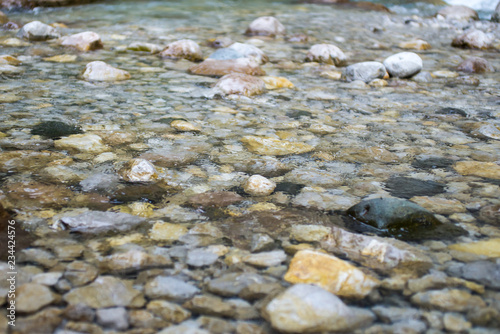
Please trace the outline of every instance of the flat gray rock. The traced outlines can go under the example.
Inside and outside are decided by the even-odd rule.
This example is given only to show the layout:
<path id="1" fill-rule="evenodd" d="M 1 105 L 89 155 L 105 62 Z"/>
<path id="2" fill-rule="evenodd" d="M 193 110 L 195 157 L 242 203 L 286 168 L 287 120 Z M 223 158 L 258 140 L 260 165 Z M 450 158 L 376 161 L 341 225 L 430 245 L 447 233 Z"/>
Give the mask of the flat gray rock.
<path id="1" fill-rule="evenodd" d="M 70 217 L 64 217 L 60 219 L 62 225 L 72 231 L 86 233 L 104 233 L 110 231 L 125 231 L 145 221 L 145 219 L 140 217 L 124 213 L 116 212 L 89 211 L 79 215 Z"/>

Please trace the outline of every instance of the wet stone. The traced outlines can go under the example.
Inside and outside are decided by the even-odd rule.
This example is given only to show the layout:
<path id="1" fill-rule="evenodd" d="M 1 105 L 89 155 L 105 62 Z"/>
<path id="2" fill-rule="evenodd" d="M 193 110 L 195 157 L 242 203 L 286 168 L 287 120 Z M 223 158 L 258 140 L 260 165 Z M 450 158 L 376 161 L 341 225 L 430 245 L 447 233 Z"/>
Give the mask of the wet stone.
<path id="1" fill-rule="evenodd" d="M 263 316 L 271 322 L 274 329 L 288 333 L 298 332 L 303 333 L 316 331 L 320 332 L 325 331 L 336 331 L 351 330 L 368 325 L 374 320 L 374 316 L 371 312 L 364 310 L 351 308 L 344 304 L 339 298 L 323 289 L 315 286 L 302 284 L 297 284 L 290 288 L 270 302 L 263 311 Z"/>
<path id="2" fill-rule="evenodd" d="M 100 261 L 99 265 L 101 272 L 118 273 L 129 273 L 156 267 L 163 268 L 172 266 L 172 262 L 168 256 L 162 255 L 152 255 L 142 251 L 136 250 L 131 250 L 126 252 L 111 255 L 106 257 Z"/>
<path id="3" fill-rule="evenodd" d="M 494 72 L 494 69 L 492 65 L 486 60 L 482 58 L 478 57 L 470 57 L 458 65 L 457 70 L 469 73 L 481 73 Z"/>
<path id="4" fill-rule="evenodd" d="M 251 247 L 251 252 L 257 252 L 266 251 L 271 249 L 275 247 L 275 242 L 269 235 L 260 233 L 255 233 L 257 234 L 252 235 L 252 239 L 250 247 Z"/>
<path id="5" fill-rule="evenodd" d="M 208 266 L 216 262 L 219 256 L 216 254 L 212 252 L 205 249 L 193 249 L 195 250 L 190 250 L 187 254 L 187 256 L 186 263 L 191 266 L 198 267 Z"/>
<path id="6" fill-rule="evenodd" d="M 266 74 L 264 70 L 260 67 L 258 62 L 254 59 L 250 58 L 241 58 L 222 60 L 208 58 L 198 65 L 193 66 L 188 69 L 188 73 L 207 76 L 220 77 L 231 74 L 237 73 L 254 76 L 261 76 Z"/>
<path id="7" fill-rule="evenodd" d="M 314 147 L 310 145 L 298 142 L 294 142 L 267 137 L 245 136 L 241 140 L 245 145 L 251 152 L 263 155 L 276 155 L 299 154 L 308 152 L 312 151 Z"/>
<path id="8" fill-rule="evenodd" d="M 192 61 L 199 61 L 203 60 L 203 58 L 200 47 L 197 43 L 191 40 L 187 39 L 176 41 L 169 44 L 159 53 L 159 56 L 163 58 L 176 59 L 186 59 Z"/>
<path id="9" fill-rule="evenodd" d="M 421 58 L 417 54 L 410 52 L 403 52 L 391 56 L 385 59 L 383 63 L 388 73 L 393 77 L 405 78 L 410 77 L 416 74 L 421 71 L 423 67 L 423 63 Z"/>
<path id="10" fill-rule="evenodd" d="M 376 79 L 383 79 L 386 73 L 386 70 L 383 64 L 378 62 L 361 62 L 363 63 L 358 63 L 348 66 L 345 70 L 345 77 L 348 82 L 359 80 L 368 83 Z"/>
<path id="11" fill-rule="evenodd" d="M 335 45 L 331 44 L 317 44 L 312 46 L 308 53 L 306 57 L 306 61 L 331 64 L 338 66 L 346 65 L 347 58 L 343 51 Z"/>
<path id="12" fill-rule="evenodd" d="M 89 81 L 118 81 L 130 79 L 130 75 L 127 71 L 116 68 L 109 65 L 102 61 L 95 61 L 87 64 L 83 73 L 82 74 L 82 78 Z"/>
<path id="13" fill-rule="evenodd" d="M 419 292 L 411 297 L 411 303 L 424 307 L 435 308 L 447 311 L 451 311 L 462 312 L 477 307 L 485 307 L 486 305 L 484 301 L 478 296 L 473 295 L 464 290 L 452 289 L 447 289 L 443 290 L 433 290 L 425 292 Z"/>
<path id="14" fill-rule="evenodd" d="M 63 312 L 64 317 L 70 320 L 76 321 L 89 322 L 93 322 L 95 317 L 95 310 L 85 305 L 81 304 L 76 304 L 72 305 L 68 305 L 64 310 L 64 314 Z"/>
<path id="15" fill-rule="evenodd" d="M 98 324 L 104 327 L 122 331 L 125 330 L 129 327 L 129 323 L 126 309 L 123 307 L 116 307 L 114 308 L 100 309 L 96 311 L 96 316 Z"/>
<path id="16" fill-rule="evenodd" d="M 162 51 L 163 47 L 157 44 L 141 42 L 133 42 L 127 46 L 127 49 L 133 51 L 138 51 L 149 52 L 152 54 L 158 53 Z"/>
<path id="17" fill-rule="evenodd" d="M 147 182 L 154 181 L 158 176 L 157 171 L 154 165 L 148 161 L 144 159 L 132 159 L 125 164 L 123 168 L 119 172 L 120 176 L 122 177 L 124 181 L 131 182 Z"/>
<path id="18" fill-rule="evenodd" d="M 217 83 L 214 88 L 215 91 L 221 93 L 225 95 L 236 94 L 247 96 L 250 96 L 262 94 L 265 90 L 265 82 L 260 78 L 245 74 L 241 73 L 232 73 L 223 76 Z"/>
<path id="19" fill-rule="evenodd" d="M 277 251 L 264 252 L 256 253 L 245 256 L 241 259 L 246 263 L 258 267 L 270 267 L 277 266 L 286 260 L 286 253 L 282 250 L 275 250 Z"/>
<path id="20" fill-rule="evenodd" d="M 209 207 L 225 207 L 232 204 L 242 201 L 243 197 L 233 192 L 209 192 L 196 195 L 189 198 L 188 202 L 191 206 L 198 207 L 196 206 Z"/>
<path id="21" fill-rule="evenodd" d="M 445 185 L 437 182 L 432 181 L 428 181 L 405 177 L 393 177 L 386 181 L 386 187 L 392 195 L 397 197 L 410 199 L 415 196 L 432 196 L 443 193 L 445 190 Z"/>
<path id="22" fill-rule="evenodd" d="M 234 316 L 235 312 L 233 306 L 219 298 L 219 297 L 207 295 L 194 296 L 195 297 L 183 304 L 183 307 L 187 308 L 192 312 L 196 314 L 231 317 Z"/>
<path id="23" fill-rule="evenodd" d="M 175 301 L 183 301 L 191 298 L 200 291 L 198 288 L 191 284 L 176 278 L 163 276 L 157 276 L 146 284 L 144 289 L 147 297 L 156 299 L 157 298 L 165 299 Z"/>
<path id="24" fill-rule="evenodd" d="M 480 209 L 479 216 L 480 219 L 490 224 L 495 225 L 500 225 L 500 204 L 498 205 L 489 205 L 484 207 Z"/>
<path id="25" fill-rule="evenodd" d="M 245 183 L 243 187 L 245 192 L 250 195 L 255 196 L 267 196 L 271 194 L 274 190 L 276 186 L 275 182 L 272 181 L 260 175 L 252 175 Z"/>
<path id="26" fill-rule="evenodd" d="M 31 41 L 45 41 L 45 40 L 58 38 L 61 36 L 58 30 L 50 26 L 39 21 L 32 21 L 32 22 L 25 24 L 18 33 L 17 36 L 25 39 Z"/>
<path id="27" fill-rule="evenodd" d="M 99 35 L 96 32 L 87 31 L 71 35 L 62 37 L 60 42 L 62 46 L 72 47 L 78 50 L 84 52 L 98 49 L 103 48 L 103 45 Z"/>
<path id="28" fill-rule="evenodd" d="M 33 283 L 28 283 L 18 287 L 16 291 L 16 308 L 19 312 L 26 313 L 31 313 L 35 312 L 39 310 L 45 306 L 49 305 L 56 300 L 56 296 L 47 286 L 39 284 Z"/>
<path id="29" fill-rule="evenodd" d="M 154 333 L 154 329 L 158 330 L 167 327 L 170 323 L 156 316 L 152 313 L 144 310 L 130 310 L 128 313 L 128 318 L 130 326 L 137 329 L 148 329 Z"/>
<path id="30" fill-rule="evenodd" d="M 166 321 L 177 324 L 182 322 L 187 319 L 191 317 L 191 312 L 180 306 L 174 303 L 162 300 L 154 300 L 147 304 L 147 310 L 160 317 Z"/>
<path id="31" fill-rule="evenodd" d="M 472 175 L 477 176 L 494 179 L 500 179 L 500 167 L 498 164 L 491 162 L 466 161 L 460 161 L 455 164 L 453 168 L 461 175 Z"/>
<path id="32" fill-rule="evenodd" d="M 123 280 L 110 276 L 100 276 L 91 284 L 81 287 L 72 290 L 63 296 L 64 300 L 69 304 L 83 304 L 93 308 L 105 308 L 119 306 L 142 306 L 144 302 L 141 292 L 132 288 L 132 281 Z"/>
<path id="33" fill-rule="evenodd" d="M 74 134 L 78 134 L 82 133 L 82 129 L 78 126 L 73 125 L 58 121 L 46 121 L 38 124 L 32 128 L 31 133 L 34 135 L 39 135 L 48 138 L 52 139 L 56 139 Z"/>
<path id="34" fill-rule="evenodd" d="M 272 283 L 276 280 L 268 277 L 267 277 L 254 273 L 228 273 L 218 278 L 211 280 L 207 285 L 207 290 L 215 294 L 228 297 L 237 295 L 245 288 L 253 284 L 259 284 Z"/>
<path id="35" fill-rule="evenodd" d="M 270 16 L 264 16 L 256 19 L 250 24 L 245 33 L 247 35 L 254 36 L 252 35 L 263 36 L 268 36 L 275 37 L 279 35 L 285 35 L 285 27 L 281 23 L 281 22 L 274 17 Z"/>
<path id="36" fill-rule="evenodd" d="M 114 212 L 89 211 L 75 216 L 69 216 L 59 219 L 62 226 L 72 231 L 84 233 L 103 233 L 111 231 L 125 231 L 145 221 L 145 219 L 137 216 L 131 215 L 126 213 Z"/>
<path id="37" fill-rule="evenodd" d="M 451 45 L 455 47 L 473 49 L 487 49 L 491 47 L 491 43 L 493 42 L 493 38 L 489 35 L 480 30 L 470 30 L 465 33 L 456 37 L 452 42 Z"/>
<path id="38" fill-rule="evenodd" d="M 57 149 L 64 150 L 68 150 L 73 152 L 94 153 L 100 153 L 110 150 L 107 146 L 102 143 L 102 138 L 97 135 L 93 134 L 74 134 L 55 141 L 54 140 L 54 144 Z"/>
<path id="39" fill-rule="evenodd" d="M 16 333 L 53 333 L 63 320 L 61 316 L 62 311 L 58 308 L 49 307 L 44 309 L 37 313 L 33 315 L 22 317 L 16 317 L 15 328 Z"/>

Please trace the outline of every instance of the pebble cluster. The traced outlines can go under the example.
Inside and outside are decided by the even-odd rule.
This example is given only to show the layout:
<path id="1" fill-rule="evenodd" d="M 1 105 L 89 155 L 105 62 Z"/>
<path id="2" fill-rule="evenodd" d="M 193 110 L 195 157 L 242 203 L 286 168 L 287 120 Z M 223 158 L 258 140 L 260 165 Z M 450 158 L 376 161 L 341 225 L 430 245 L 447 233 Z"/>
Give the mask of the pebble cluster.
<path id="1" fill-rule="evenodd" d="M 429 17 L 311 5 L 269 4 L 270 8 L 261 8 L 250 18 L 247 10 L 231 9 L 221 22 L 200 9 L 195 26 L 178 7 L 127 8 L 134 22 L 95 20 L 83 26 L 78 15 L 89 8 L 98 19 L 99 4 L 40 14 L 40 21 L 25 22 L 27 13 L 0 14 L 1 23 L 16 29 L 0 31 L 0 74 L 6 79 L 0 86 L 0 231 L 12 218 L 35 239 L 29 247 L 17 250 L 17 323 L 10 333 L 159 333 L 163 334 L 206 333 L 453 333 L 494 334 L 500 327 L 500 126 L 498 69 L 500 44 L 499 6 L 491 21 L 480 20 L 476 12 L 465 6 L 444 7 Z M 7 305 L 7 262 L 0 262 L 0 305 Z M 185 23 L 166 28 L 155 10 Z M 8 329 L 4 306 L 0 312 L 0 333 Z"/>

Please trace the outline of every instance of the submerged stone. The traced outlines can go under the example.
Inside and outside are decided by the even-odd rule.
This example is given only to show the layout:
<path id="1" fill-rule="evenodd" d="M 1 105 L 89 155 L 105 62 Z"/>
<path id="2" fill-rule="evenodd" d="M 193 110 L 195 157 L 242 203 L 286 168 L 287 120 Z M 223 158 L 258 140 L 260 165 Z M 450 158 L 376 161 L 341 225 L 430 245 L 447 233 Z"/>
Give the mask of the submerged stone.
<path id="1" fill-rule="evenodd" d="M 115 81 L 126 80 L 130 78 L 130 74 L 128 72 L 111 66 L 102 61 L 94 61 L 87 64 L 85 69 L 82 75 L 82 78 L 89 81 Z"/>
<path id="2" fill-rule="evenodd" d="M 61 45 L 63 46 L 72 47 L 80 51 L 84 51 L 84 52 L 103 48 L 103 45 L 99 35 L 97 33 L 89 31 L 79 33 L 61 38 Z"/>
<path id="3" fill-rule="evenodd" d="M 159 56 L 163 58 L 176 59 L 186 59 L 192 61 L 199 61 L 203 60 L 203 58 L 200 47 L 197 43 L 191 40 L 187 39 L 176 41 L 168 44 L 164 50 L 160 52 Z"/>
<path id="4" fill-rule="evenodd" d="M 143 222 L 146 219 L 139 217 L 124 213 L 89 211 L 82 214 L 75 216 L 64 217 L 60 220 L 63 225 L 72 231 L 86 233 L 102 233 L 115 230 L 116 231 L 123 231 L 131 228 Z"/>
<path id="5" fill-rule="evenodd" d="M 50 26 L 39 21 L 33 21 L 28 23 L 22 27 L 20 31 L 18 32 L 17 36 L 25 39 L 31 41 L 46 41 L 44 40 L 59 38 L 61 35 L 58 30 Z"/>
<path id="6" fill-rule="evenodd" d="M 39 135 L 47 138 L 54 139 L 67 136 L 74 134 L 79 134 L 83 132 L 81 127 L 73 125 L 68 124 L 60 121 L 47 121 L 40 123 L 32 128 L 31 133 L 34 135 Z"/>
<path id="7" fill-rule="evenodd" d="M 487 49 L 492 46 L 493 38 L 490 34 L 487 34 L 480 30 L 470 30 L 454 39 L 451 44 L 454 47 L 473 49 Z"/>
<path id="8" fill-rule="evenodd" d="M 417 239 L 455 237 L 464 233 L 463 229 L 451 224 L 443 224 L 430 212 L 416 204 L 405 200 L 394 198 L 378 198 L 360 202 L 347 210 L 347 214 L 354 218 L 358 221 L 374 227 L 383 234 L 387 234 L 397 238 L 408 239 Z"/>
<path id="9" fill-rule="evenodd" d="M 228 59 L 222 60 L 209 58 L 204 61 L 203 62 L 188 69 L 188 73 L 199 75 L 211 76 L 218 77 L 233 73 L 241 73 L 249 75 L 266 75 L 265 71 L 260 67 L 258 62 L 254 59 L 248 58 L 244 58 Z"/>
<path id="10" fill-rule="evenodd" d="M 338 66 L 345 65 L 347 58 L 341 49 L 335 45 L 331 44 L 317 44 L 312 46 L 308 53 L 306 57 L 306 61 L 311 61 L 330 64 Z"/>
<path id="11" fill-rule="evenodd" d="M 256 19 L 250 24 L 245 33 L 247 35 L 254 36 L 252 35 L 263 36 L 267 36 L 274 37 L 280 35 L 285 35 L 285 27 L 281 23 L 281 22 L 274 17 L 270 16 L 263 16 L 265 17 L 260 17 Z"/>
<path id="12" fill-rule="evenodd" d="M 397 197 L 404 198 L 410 198 L 416 196 L 433 196 L 445 192 L 445 185 L 432 181 L 426 181 L 412 178 L 404 177 L 391 177 L 386 183 L 386 187 L 392 195 Z"/>
<path id="13" fill-rule="evenodd" d="M 215 91 L 224 95 L 237 94 L 247 96 L 259 95 L 265 92 L 266 88 L 265 82 L 258 77 L 241 73 L 232 73 L 224 76 L 218 81 L 214 88 Z"/>
<path id="14" fill-rule="evenodd" d="M 471 57 L 459 64 L 460 65 L 456 68 L 460 71 L 471 73 L 479 73 L 494 72 L 494 69 L 492 65 L 485 59 L 478 57 Z"/>
<path id="15" fill-rule="evenodd" d="M 382 63 L 378 62 L 371 61 L 369 62 L 364 62 L 358 63 L 348 66 L 345 70 L 345 74 L 346 80 L 350 82 L 353 81 L 360 80 L 366 83 L 368 83 L 376 79 L 382 79 L 386 74 L 386 68 Z"/>

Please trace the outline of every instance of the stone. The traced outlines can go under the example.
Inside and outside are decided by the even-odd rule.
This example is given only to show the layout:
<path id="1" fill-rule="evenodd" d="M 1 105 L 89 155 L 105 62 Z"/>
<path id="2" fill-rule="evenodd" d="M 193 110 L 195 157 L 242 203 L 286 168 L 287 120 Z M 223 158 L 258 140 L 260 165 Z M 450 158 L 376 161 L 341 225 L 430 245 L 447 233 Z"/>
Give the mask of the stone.
<path id="1" fill-rule="evenodd" d="M 459 174 L 464 175 L 470 175 L 500 180 L 500 167 L 497 163 L 491 162 L 469 161 L 461 161 L 456 163 L 453 167 Z"/>
<path id="2" fill-rule="evenodd" d="M 15 38 L 9 38 L 2 40 L 0 43 L 2 45 L 10 47 L 19 47 L 32 45 L 30 43 L 22 41 L 22 40 Z"/>
<path id="3" fill-rule="evenodd" d="M 432 48 L 430 44 L 428 42 L 421 39 L 417 39 L 409 41 L 405 42 L 398 43 L 398 47 L 404 49 L 409 49 L 421 51 L 422 50 L 428 50 Z"/>
<path id="4" fill-rule="evenodd" d="M 146 283 L 144 290 L 146 296 L 152 299 L 165 299 L 173 301 L 183 301 L 191 298 L 201 291 L 195 286 L 173 277 L 162 276 L 158 276 Z"/>
<path id="5" fill-rule="evenodd" d="M 423 67 L 423 63 L 421 58 L 415 53 L 409 52 L 400 52 L 402 53 L 395 54 L 389 57 L 384 60 L 383 64 L 391 77 L 407 78 L 416 74 L 421 71 Z"/>
<path id="6" fill-rule="evenodd" d="M 280 265 L 281 263 L 285 261 L 287 257 L 285 252 L 282 250 L 276 250 L 274 251 L 255 253 L 248 255 L 242 257 L 243 262 L 257 267 L 271 267 Z"/>
<path id="7" fill-rule="evenodd" d="M 124 307 L 113 307 L 115 308 L 100 309 L 96 311 L 97 323 L 105 328 L 109 328 L 114 329 L 120 331 L 126 330 L 129 326 L 127 311 Z"/>
<path id="8" fill-rule="evenodd" d="M 484 293 L 484 286 L 468 281 L 459 278 L 453 277 L 448 277 L 445 273 L 438 271 L 434 271 L 420 278 L 410 279 L 407 281 L 405 293 L 409 294 L 429 290 L 438 289 L 446 287 L 464 287 L 474 291 L 481 294 Z"/>
<path id="9" fill-rule="evenodd" d="M 156 316 L 152 313 L 148 311 L 144 310 L 129 310 L 128 315 L 129 325 L 135 329 L 141 329 L 145 330 L 145 329 L 149 330 L 151 334 L 156 333 L 154 330 L 159 330 L 168 327 L 170 323 Z M 146 330 L 145 333 L 149 333 Z"/>
<path id="10" fill-rule="evenodd" d="M 347 58 L 343 51 L 335 45 L 331 44 L 316 44 L 311 47 L 306 57 L 305 61 L 323 63 L 339 66 L 345 65 L 347 61 Z"/>
<path id="11" fill-rule="evenodd" d="M 456 20 L 460 21 L 479 20 L 477 12 L 471 8 L 466 6 L 458 5 L 453 6 L 447 6 L 438 11 L 437 15 L 441 16 L 448 20 Z"/>
<path id="12" fill-rule="evenodd" d="M 150 43 L 140 42 L 133 42 L 127 46 L 127 49 L 133 51 L 137 51 L 150 52 L 151 54 L 155 54 L 161 52 L 163 49 L 163 47 L 159 45 Z"/>
<path id="13" fill-rule="evenodd" d="M 16 311 L 24 313 L 33 313 L 39 310 L 48 305 L 52 304 L 56 300 L 56 296 L 50 289 L 50 288 L 44 285 L 33 283 L 29 283 L 19 286 L 16 290 L 16 294 L 15 299 Z"/>
<path id="14" fill-rule="evenodd" d="M 172 266 L 172 262 L 168 255 L 152 255 L 143 251 L 135 250 L 130 250 L 126 252 L 110 255 L 105 257 L 100 261 L 99 265 L 101 272 L 114 273 L 128 273 L 135 272 L 151 268 L 163 268 Z"/>
<path id="15" fill-rule="evenodd" d="M 419 273 L 426 272 L 432 265 L 432 261 L 427 255 L 417 248 L 401 241 L 390 238 L 384 238 L 352 233 L 337 227 L 332 227 L 330 235 L 321 242 L 321 247 L 327 251 L 344 256 L 351 260 L 373 269 L 379 270 L 386 273 L 397 273 L 399 272 L 410 273 L 414 272 Z"/>
<path id="16" fill-rule="evenodd" d="M 144 218 L 128 214 L 127 213 L 115 212 L 88 211 L 75 216 L 66 216 L 60 219 L 58 223 L 63 227 L 75 232 L 88 233 L 102 233 L 112 231 L 125 231 L 145 221 Z"/>
<path id="17" fill-rule="evenodd" d="M 82 74 L 82 79 L 89 81 L 118 81 L 130 79 L 130 75 L 127 71 L 116 68 L 109 65 L 102 61 L 94 61 L 87 64 Z"/>
<path id="18" fill-rule="evenodd" d="M 171 43 L 166 46 L 158 55 L 163 58 L 174 59 L 186 59 L 190 61 L 199 61 L 203 60 L 203 58 L 200 47 L 197 43 L 191 40 L 187 39 L 183 39 Z"/>
<path id="19" fill-rule="evenodd" d="M 419 319 L 421 315 L 420 311 L 414 308 L 405 308 L 390 306 L 384 306 L 378 305 L 372 308 L 372 310 L 382 322 L 387 323 L 396 323 L 402 321 L 413 319 Z"/>
<path id="20" fill-rule="evenodd" d="M 74 289 L 64 295 L 63 298 L 67 303 L 72 305 L 77 304 L 82 304 L 97 309 L 123 306 L 125 307 L 142 306 L 144 302 L 141 292 L 133 288 L 133 285 L 132 281 L 124 280 L 110 276 L 99 276 L 95 281 L 88 285 Z"/>
<path id="21" fill-rule="evenodd" d="M 208 59 L 226 60 L 230 59 L 245 58 L 251 58 L 255 60 L 258 64 L 264 64 L 269 61 L 269 59 L 262 50 L 255 46 L 250 44 L 238 43 L 233 43 L 229 46 L 224 48 L 219 49 L 210 55 Z"/>
<path id="22" fill-rule="evenodd" d="M 382 63 L 370 61 L 371 62 L 363 62 L 354 64 L 347 67 L 346 68 L 344 73 L 345 77 L 348 82 L 359 80 L 368 83 L 376 79 L 381 79 L 385 77 L 386 73 L 385 67 Z"/>
<path id="23" fill-rule="evenodd" d="M 287 79 L 283 77 L 265 76 L 264 76 L 260 78 L 264 81 L 266 89 L 271 90 L 283 88 L 287 88 L 292 89 L 296 87 Z"/>
<path id="24" fill-rule="evenodd" d="M 448 199 L 437 197 L 419 196 L 415 196 L 409 200 L 432 212 L 438 214 L 446 215 L 450 215 L 456 213 L 463 213 L 467 212 L 466 206 L 459 201 L 455 199 Z"/>
<path id="25" fill-rule="evenodd" d="M 156 169 L 154 165 L 147 160 L 143 159 L 132 159 L 127 162 L 118 173 L 124 181 L 129 182 L 150 182 L 155 180 L 159 177 Z"/>
<path id="26" fill-rule="evenodd" d="M 246 193 L 253 196 L 268 196 L 273 192 L 276 187 L 276 183 L 260 175 L 253 175 L 244 183 L 243 188 Z"/>
<path id="27" fill-rule="evenodd" d="M 228 95 L 235 94 L 247 96 L 259 95 L 265 92 L 266 88 L 265 82 L 261 78 L 246 74 L 240 73 L 231 73 L 227 74 L 220 78 L 214 87 L 214 92 L 223 95 Z"/>
<path id="28" fill-rule="evenodd" d="M 454 47 L 473 49 L 488 49 L 492 47 L 493 38 L 489 35 L 480 30 L 469 30 L 463 34 L 458 36 L 452 41 L 451 45 Z"/>
<path id="29" fill-rule="evenodd" d="M 50 185 L 44 184 L 34 181 L 28 182 L 20 182 L 9 184 L 4 188 L 7 194 L 7 198 L 15 205 L 26 208 L 33 207 L 53 207 L 55 208 L 64 206 L 68 204 L 69 200 L 73 195 L 72 191 L 63 186 Z"/>
<path id="30" fill-rule="evenodd" d="M 326 192 L 307 191 L 303 191 L 295 197 L 292 202 L 294 206 L 310 208 L 326 211 L 346 210 L 347 209 L 355 204 L 357 200 L 357 198 L 352 197 L 344 195 L 336 195 Z"/>
<path id="31" fill-rule="evenodd" d="M 223 207 L 243 201 L 243 197 L 234 192 L 221 191 L 219 192 L 207 192 L 191 196 L 188 200 L 189 204 L 194 207 Z"/>
<path id="32" fill-rule="evenodd" d="M 175 120 L 170 123 L 170 125 L 171 127 L 180 132 L 200 132 L 201 130 L 200 128 L 196 126 L 189 122 L 182 120 Z"/>
<path id="33" fill-rule="evenodd" d="M 187 309 L 194 313 L 206 315 L 229 317 L 234 316 L 235 312 L 234 307 L 230 304 L 224 301 L 220 298 L 215 296 L 207 295 L 200 295 L 194 297 L 182 305 Z"/>
<path id="34" fill-rule="evenodd" d="M 149 233 L 149 237 L 154 240 L 159 241 L 166 241 L 173 242 L 179 240 L 179 238 L 187 233 L 188 229 L 184 225 L 168 223 L 159 221 L 154 224 Z"/>
<path id="35" fill-rule="evenodd" d="M 465 290 L 453 289 L 446 289 L 442 290 L 434 290 L 423 292 L 419 292 L 411 297 L 411 302 L 419 306 L 429 308 L 436 308 L 445 311 L 463 312 L 471 309 L 475 307 L 485 307 L 486 305 L 484 301 L 479 297 L 471 294 Z"/>
<path id="36" fill-rule="evenodd" d="M 60 44 L 63 46 L 71 47 L 84 52 L 95 50 L 103 48 L 103 44 L 100 37 L 96 32 L 87 31 L 71 35 L 62 37 L 60 40 Z"/>
<path id="37" fill-rule="evenodd" d="M 16 66 L 21 64 L 22 62 L 20 61 L 16 58 L 12 56 L 8 55 L 0 55 L 0 64 L 3 65 L 7 64 L 8 65 Z"/>
<path id="38" fill-rule="evenodd" d="M 347 214 L 359 221 L 379 229 L 387 231 L 388 233 L 397 237 L 407 237 L 407 234 L 413 234 L 424 230 L 431 229 L 442 223 L 430 212 L 416 204 L 405 200 L 394 198 L 375 198 L 377 199 L 365 200 L 355 205 L 347 210 Z"/>
<path id="39" fill-rule="evenodd" d="M 495 258 L 496 257 L 500 257 L 500 238 L 493 238 L 493 239 L 477 241 L 478 242 L 459 243 L 448 246 L 449 249 L 464 252 L 470 253 L 478 255 L 483 255 L 487 257 Z"/>
<path id="40" fill-rule="evenodd" d="M 48 307 L 33 315 L 25 317 L 20 316 L 16 317 L 15 328 L 14 333 L 53 333 L 63 320 L 62 315 L 62 310 L 58 308 L 52 307 Z"/>
<path id="41" fill-rule="evenodd" d="M 13 75 L 22 73 L 24 70 L 21 68 L 14 66 L 6 64 L 0 64 L 0 74 L 9 75 Z M 5 98 L 4 101 L 7 102 L 9 101 L 9 98 Z M 11 101 L 14 102 L 16 101 Z"/>
<path id="42" fill-rule="evenodd" d="M 149 302 L 147 306 L 147 310 L 167 321 L 171 323 L 178 324 L 191 317 L 191 312 L 180 306 L 174 303 L 162 300 L 154 300 Z"/>
<path id="43" fill-rule="evenodd" d="M 76 134 L 80 134 L 83 132 L 81 127 L 58 121 L 46 121 L 38 124 L 34 126 L 31 130 L 31 134 L 36 135 L 42 136 L 46 138 L 55 139 Z"/>
<path id="44" fill-rule="evenodd" d="M 332 293 L 337 296 L 360 299 L 365 297 L 381 284 L 377 279 L 364 273 L 351 264 L 332 255 L 310 250 L 303 250 L 296 253 L 292 259 L 288 270 L 284 277 L 285 281 L 295 284 L 300 283 L 316 285 Z"/>
<path id="45" fill-rule="evenodd" d="M 33 276 L 31 283 L 39 284 L 51 287 L 57 284 L 58 280 L 62 277 L 63 273 L 61 272 L 50 272 L 48 273 L 43 273 Z"/>
<path id="46" fill-rule="evenodd" d="M 498 205 L 488 205 L 481 208 L 479 212 L 479 219 L 487 223 L 494 225 L 500 225 L 500 204 L 496 204 Z"/>
<path id="47" fill-rule="evenodd" d="M 281 22 L 274 17 L 270 16 L 264 16 L 258 18 L 251 22 L 245 33 L 246 35 L 255 36 L 267 36 L 274 37 L 285 34 L 285 27 L 281 23 Z"/>
<path id="48" fill-rule="evenodd" d="M 302 225 L 298 224 L 294 225 L 290 228 L 290 238 L 295 240 L 299 242 L 318 242 L 324 239 L 328 236 L 331 231 L 330 227 L 318 225 Z"/>
<path id="49" fill-rule="evenodd" d="M 251 285 L 255 284 L 259 284 L 274 283 L 276 280 L 272 278 L 260 275 L 256 273 L 226 273 L 220 277 L 213 279 L 208 282 L 207 287 L 208 291 L 215 294 L 227 297 L 234 296 L 238 295 L 243 290 Z"/>
<path id="50" fill-rule="evenodd" d="M 233 73 L 240 73 L 250 75 L 262 76 L 266 74 L 264 70 L 260 67 L 258 62 L 252 58 L 241 58 L 222 60 L 208 58 L 199 64 L 193 66 L 188 69 L 188 73 L 199 75 L 219 77 Z"/>
<path id="51" fill-rule="evenodd" d="M 211 265 L 216 262 L 219 256 L 213 252 L 209 251 L 205 249 L 194 249 L 189 251 L 188 250 L 187 256 L 186 263 L 191 266 L 198 267 L 208 266 Z"/>
<path id="52" fill-rule="evenodd" d="M 471 73 L 483 73 L 494 72 L 494 69 L 492 65 L 486 60 L 482 58 L 478 57 L 470 57 L 458 65 L 457 70 L 464 72 Z"/>
<path id="53" fill-rule="evenodd" d="M 209 316 L 200 316 L 196 321 L 200 327 L 207 330 L 211 333 L 234 333 L 235 327 L 230 321 L 215 317 Z"/>
<path id="54" fill-rule="evenodd" d="M 472 324 L 466 320 L 464 316 L 458 313 L 450 312 L 444 314 L 443 318 L 443 322 L 445 329 L 451 332 L 464 332 L 468 330 L 472 327 Z"/>
<path id="55" fill-rule="evenodd" d="M 172 326 L 170 326 L 156 333 L 159 334 L 211 334 L 210 332 L 200 328 L 199 327 L 197 323 L 193 321 L 193 323 L 192 324 L 189 320 L 180 324 Z"/>
<path id="56" fill-rule="evenodd" d="M 162 149 L 158 150 L 154 150 L 144 153 L 137 158 L 148 160 L 156 166 L 167 168 L 172 167 L 180 167 L 194 162 L 199 158 L 199 154 L 195 152 L 185 151 L 180 152 L 172 149 Z"/>
<path id="57" fill-rule="evenodd" d="M 94 322 L 95 316 L 95 310 L 85 305 L 81 304 L 74 304 L 72 305 L 68 305 L 64 310 L 64 317 L 68 319 L 69 320 L 75 321 L 90 322 Z"/>
<path id="58" fill-rule="evenodd" d="M 371 312 L 364 310 L 351 308 L 344 304 L 339 298 L 327 291 L 317 286 L 302 284 L 297 284 L 288 289 L 270 302 L 262 311 L 264 318 L 271 322 L 272 327 L 281 332 L 290 333 L 328 332 L 341 331 L 351 331 L 357 328 L 365 326 L 369 324 L 374 320 L 374 316 Z"/>
<path id="59" fill-rule="evenodd" d="M 58 30 L 50 26 L 39 21 L 33 21 L 26 24 L 21 28 L 17 34 L 17 38 L 18 37 L 31 41 L 43 41 L 51 39 L 59 38 L 61 36 Z"/>
<path id="60" fill-rule="evenodd" d="M 254 153 L 262 155 L 273 155 L 280 156 L 278 155 L 299 154 L 306 153 L 311 151 L 315 148 L 310 145 L 298 142 L 293 142 L 285 140 L 280 140 L 275 138 L 269 137 L 245 136 L 240 139 L 244 143 L 248 150 Z"/>
<path id="61" fill-rule="evenodd" d="M 109 151 L 109 147 L 103 144 L 101 139 L 98 135 L 92 134 L 74 134 L 54 141 L 55 148 L 62 150 L 68 150 L 74 152 L 91 153 L 96 154 L 104 152 Z"/>

